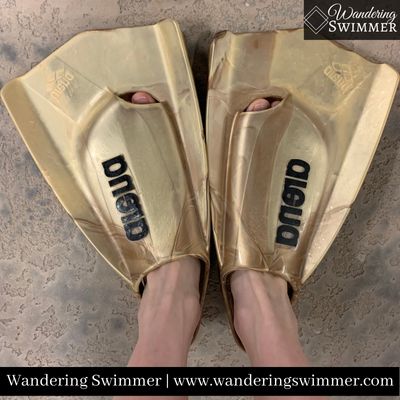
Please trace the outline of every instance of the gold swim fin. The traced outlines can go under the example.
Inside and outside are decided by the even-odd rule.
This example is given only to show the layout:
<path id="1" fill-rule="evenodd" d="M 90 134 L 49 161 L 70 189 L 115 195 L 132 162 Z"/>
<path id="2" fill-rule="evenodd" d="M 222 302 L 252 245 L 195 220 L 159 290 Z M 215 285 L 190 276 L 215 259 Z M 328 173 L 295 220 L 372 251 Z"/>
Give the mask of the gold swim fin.
<path id="1" fill-rule="evenodd" d="M 206 132 L 208 149 L 212 221 L 217 253 L 221 269 L 221 281 L 232 329 L 239 343 L 232 324 L 232 299 L 229 287 L 229 275 L 237 269 L 250 269 L 272 273 L 283 277 L 295 292 L 307 280 L 327 251 L 342 225 L 361 186 L 378 143 L 389 112 L 398 83 L 398 74 L 391 67 L 370 62 L 330 41 L 304 41 L 302 30 L 274 32 L 235 34 L 228 32 L 220 33 L 214 40 L 211 48 Z M 267 110 L 255 112 L 243 112 L 252 100 L 266 97 L 283 99 L 279 105 Z"/>
<path id="2" fill-rule="evenodd" d="M 149 272 L 166 263 L 190 255 L 202 260 L 201 302 L 205 294 L 209 267 L 208 250 L 209 228 L 206 154 L 200 114 L 191 71 L 182 35 L 175 21 L 165 20 L 152 26 L 85 32 L 76 36 L 23 76 L 12 81 L 3 88 L 1 95 L 6 106 L 39 168 L 60 201 L 85 235 L 114 269 L 131 284 L 138 295 Z M 147 91 L 159 102 L 143 105 L 132 104 L 119 96 L 137 91 Z"/>

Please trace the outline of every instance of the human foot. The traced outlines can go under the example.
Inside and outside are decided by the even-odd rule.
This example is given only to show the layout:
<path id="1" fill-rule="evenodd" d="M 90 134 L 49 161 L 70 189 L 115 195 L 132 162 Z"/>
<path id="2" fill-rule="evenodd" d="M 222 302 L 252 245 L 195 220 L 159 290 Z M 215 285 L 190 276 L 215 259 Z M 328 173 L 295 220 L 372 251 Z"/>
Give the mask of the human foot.
<path id="1" fill-rule="evenodd" d="M 299 342 L 297 321 L 291 305 L 287 290 L 287 283 L 284 279 L 268 273 L 250 270 L 240 270 L 231 274 L 231 290 L 234 302 L 234 323 L 235 329 L 248 354 L 253 366 L 307 366 L 307 361 Z"/>
<path id="2" fill-rule="evenodd" d="M 273 365 L 277 366 L 292 365 L 306 365 L 307 361 L 299 343 L 297 329 L 297 321 L 293 311 L 288 294 L 287 282 L 282 278 L 268 273 L 251 270 L 242 270 L 233 272 L 230 279 L 230 285 L 234 303 L 234 323 L 235 329 L 245 348 L 254 366 Z M 249 112 L 260 111 L 275 107 L 280 103 L 281 99 L 271 97 L 256 99 L 249 104 L 245 111 Z"/>
<path id="3" fill-rule="evenodd" d="M 182 366 L 186 364 L 187 353 L 200 319 L 200 293 L 199 289 L 200 277 L 200 263 L 198 259 L 191 257 L 186 257 L 166 264 L 149 273 L 146 278 L 146 283 L 138 314 L 139 328 L 139 338 L 129 365 L 134 366 L 154 366 L 159 365 Z M 138 91 L 129 96 L 131 102 L 135 104 L 149 104 L 157 102 L 148 92 Z"/>

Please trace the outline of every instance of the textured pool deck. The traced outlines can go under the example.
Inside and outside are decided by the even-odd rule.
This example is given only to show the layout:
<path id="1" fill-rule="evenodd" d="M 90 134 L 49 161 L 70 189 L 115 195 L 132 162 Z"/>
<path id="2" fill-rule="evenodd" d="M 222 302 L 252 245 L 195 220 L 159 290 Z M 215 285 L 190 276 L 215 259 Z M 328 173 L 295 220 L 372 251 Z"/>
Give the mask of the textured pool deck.
<path id="1" fill-rule="evenodd" d="M 2 104 L 0 110 L 0 366 L 125 366 L 137 335 L 136 313 L 138 305 L 129 288 L 106 264 L 80 232 L 58 202 L 39 172 Z M 397 94 L 384 134 L 362 189 L 340 234 L 316 272 L 302 291 L 296 310 L 299 319 L 301 340 L 313 364 L 323 366 L 399 366 L 400 354 L 400 135 L 400 98 Z M 197 82 L 201 106 L 204 111 L 206 89 L 208 44 L 215 33 L 222 30 L 249 31 L 302 27 L 303 2 L 271 0 L 216 1 L 206 0 L 187 1 L 75 0 L 0 0 L 0 85 L 25 72 L 76 33 L 85 30 L 149 24 L 168 17 L 178 20 L 185 35 Z M 201 328 L 190 354 L 190 365 L 207 366 L 239 366 L 247 364 L 246 356 L 235 344 L 228 327 L 216 272 L 214 267 L 208 291 Z M 371 60 L 389 63 L 400 71 L 400 41 L 358 41 L 345 44 Z"/>

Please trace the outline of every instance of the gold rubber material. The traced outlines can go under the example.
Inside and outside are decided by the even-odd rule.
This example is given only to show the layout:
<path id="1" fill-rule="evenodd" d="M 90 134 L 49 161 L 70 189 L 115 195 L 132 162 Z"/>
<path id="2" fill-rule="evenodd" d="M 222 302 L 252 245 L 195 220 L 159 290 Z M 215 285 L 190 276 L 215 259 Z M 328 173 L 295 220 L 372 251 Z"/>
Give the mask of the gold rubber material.
<path id="1" fill-rule="evenodd" d="M 193 256 L 202 260 L 201 302 L 205 295 L 209 266 L 208 250 L 209 228 L 206 153 L 200 115 L 191 72 L 181 32 L 175 22 L 166 20 L 153 26 L 86 32 L 76 36 L 25 75 L 7 84 L 1 92 L 2 98 L 39 168 L 65 208 L 86 236 L 113 268 L 132 285 L 135 293 L 139 293 L 148 273 L 161 265 L 186 256 Z M 124 100 L 118 95 L 141 90 L 150 93 L 159 103 L 138 106 Z"/>
<path id="2" fill-rule="evenodd" d="M 230 273 L 240 269 L 250 269 L 273 273 L 284 278 L 295 292 L 307 280 L 327 251 L 344 221 L 363 181 L 378 143 L 389 112 L 398 83 L 398 74 L 391 67 L 370 62 L 356 54 L 328 41 L 305 41 L 301 30 L 261 33 L 234 34 L 226 31 L 216 36 L 211 47 L 208 100 L 207 107 L 207 138 L 213 230 L 220 267 L 222 287 L 232 329 L 239 344 L 240 342 L 233 328 L 233 307 L 229 284 Z M 243 112 L 252 100 L 263 97 L 280 98 L 282 102 L 274 108 L 255 112 Z"/>

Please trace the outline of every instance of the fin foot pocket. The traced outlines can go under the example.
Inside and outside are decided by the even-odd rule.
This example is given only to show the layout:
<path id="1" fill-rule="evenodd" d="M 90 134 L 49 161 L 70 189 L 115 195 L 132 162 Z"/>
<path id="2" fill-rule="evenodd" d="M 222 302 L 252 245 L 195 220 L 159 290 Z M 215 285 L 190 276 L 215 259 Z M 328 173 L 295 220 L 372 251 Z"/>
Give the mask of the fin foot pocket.
<path id="1" fill-rule="evenodd" d="M 240 344 L 233 325 L 233 307 L 229 284 L 229 274 L 239 269 L 251 269 L 273 273 L 286 279 L 295 293 L 313 272 L 328 249 L 344 220 L 362 182 L 377 145 L 398 84 L 398 74 L 388 66 L 371 63 L 356 54 L 328 41 L 304 41 L 302 30 L 235 34 L 228 32 L 216 37 L 211 45 L 208 100 L 207 105 L 207 142 L 209 158 L 212 221 L 223 291 L 233 333 Z M 267 99 L 270 104 L 275 96 L 284 100 L 271 108 L 243 111 L 256 99 Z M 336 76 L 341 71 L 346 71 L 346 78 Z M 377 111 L 374 104 L 381 104 Z"/>
<path id="2" fill-rule="evenodd" d="M 201 290 L 201 304 L 204 299 L 209 271 L 208 250 L 209 223 L 208 208 L 207 165 L 201 121 L 193 80 L 181 32 L 176 22 L 165 20 L 155 25 L 106 31 L 93 31 L 77 35 L 25 75 L 10 82 L 3 88 L 1 95 L 23 138 L 44 176 L 65 208 L 86 236 L 112 267 L 126 280 L 130 282 L 135 293 L 139 294 L 147 273 L 171 261 L 188 256 L 198 257 L 203 263 Z M 154 101 L 142 98 L 132 103 L 132 95 L 148 93 Z M 138 54 L 146 54 L 146 61 L 139 63 L 129 61 Z M 185 93 L 185 102 L 180 101 L 181 93 Z"/>

